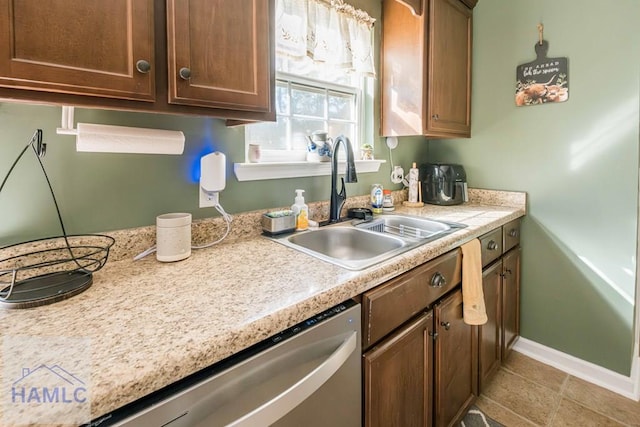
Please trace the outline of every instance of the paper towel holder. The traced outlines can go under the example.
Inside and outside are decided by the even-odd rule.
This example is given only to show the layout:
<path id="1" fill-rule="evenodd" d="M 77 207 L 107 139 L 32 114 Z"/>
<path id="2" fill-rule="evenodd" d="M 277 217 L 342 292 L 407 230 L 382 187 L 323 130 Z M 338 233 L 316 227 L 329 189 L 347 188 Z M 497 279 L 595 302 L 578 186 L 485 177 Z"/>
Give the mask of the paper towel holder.
<path id="1" fill-rule="evenodd" d="M 61 127 L 56 129 L 56 133 L 62 135 L 76 135 L 77 150 L 87 152 L 118 153 L 163 154 L 181 155 L 184 150 L 184 134 L 179 131 L 175 131 L 106 125 L 96 125 L 80 123 L 85 129 L 91 128 L 90 137 L 94 137 L 92 146 L 88 148 L 84 143 L 81 150 L 80 135 L 86 137 L 86 132 L 80 133 L 74 124 L 74 106 L 62 106 Z M 127 144 L 108 144 L 114 139 L 121 139 L 125 138 Z M 164 145 L 157 144 L 154 139 L 163 140 Z M 139 133 L 147 133 L 140 137 Z M 95 143 L 96 138 L 101 141 Z"/>
<path id="2" fill-rule="evenodd" d="M 61 127 L 57 128 L 56 131 L 57 134 L 66 135 L 77 135 L 77 129 L 75 129 L 74 120 L 74 106 L 62 106 Z"/>

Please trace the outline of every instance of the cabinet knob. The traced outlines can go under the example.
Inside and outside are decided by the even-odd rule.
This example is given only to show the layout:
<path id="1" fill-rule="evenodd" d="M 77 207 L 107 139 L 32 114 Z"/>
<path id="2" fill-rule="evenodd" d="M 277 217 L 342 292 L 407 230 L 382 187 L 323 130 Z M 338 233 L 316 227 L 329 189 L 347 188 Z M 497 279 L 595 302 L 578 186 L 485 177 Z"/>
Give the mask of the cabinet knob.
<path id="1" fill-rule="evenodd" d="M 518 233 L 517 229 L 514 228 L 509 231 L 509 236 L 512 237 L 517 237 Z"/>
<path id="2" fill-rule="evenodd" d="M 512 271 L 509 269 L 505 269 L 505 273 L 508 274 L 512 274 Z"/>
<path id="3" fill-rule="evenodd" d="M 450 322 L 441 322 L 440 325 L 444 327 L 445 330 L 449 330 L 451 325 L 450 326 Z"/>
<path id="4" fill-rule="evenodd" d="M 439 120 L 439 115 L 437 114 L 433 114 L 432 116 L 432 120 L 433 119 L 437 121 Z"/>
<path id="5" fill-rule="evenodd" d="M 493 251 L 498 249 L 498 245 L 495 241 L 491 240 L 492 241 L 489 241 L 487 245 L 487 249 Z"/>
<path id="6" fill-rule="evenodd" d="M 440 272 L 436 272 L 432 277 L 430 282 L 430 286 L 434 287 L 439 288 L 446 285 L 446 279 Z"/>
<path id="7" fill-rule="evenodd" d="M 191 70 L 188 68 L 184 67 L 179 70 L 179 75 L 181 79 L 185 80 L 189 80 L 191 77 Z"/>
<path id="8" fill-rule="evenodd" d="M 146 74 L 150 72 L 151 68 L 151 66 L 149 62 L 144 60 L 138 60 L 136 63 L 136 67 L 137 71 L 143 74 Z"/>

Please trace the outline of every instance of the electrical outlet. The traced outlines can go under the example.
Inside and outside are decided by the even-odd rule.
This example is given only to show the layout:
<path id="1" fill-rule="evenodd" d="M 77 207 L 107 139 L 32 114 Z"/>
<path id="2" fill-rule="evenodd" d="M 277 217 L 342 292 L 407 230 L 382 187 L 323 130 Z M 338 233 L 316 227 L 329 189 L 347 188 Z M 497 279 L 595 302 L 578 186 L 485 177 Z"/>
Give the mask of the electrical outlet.
<path id="1" fill-rule="evenodd" d="M 404 176 L 404 170 L 399 166 L 395 166 L 391 174 L 390 181 L 395 184 L 399 184 L 403 182 Z"/>
<path id="2" fill-rule="evenodd" d="M 202 208 L 209 207 L 213 207 L 218 204 L 219 200 L 219 192 L 206 192 L 200 185 L 199 190 L 200 194 L 199 195 L 199 207 Z"/>

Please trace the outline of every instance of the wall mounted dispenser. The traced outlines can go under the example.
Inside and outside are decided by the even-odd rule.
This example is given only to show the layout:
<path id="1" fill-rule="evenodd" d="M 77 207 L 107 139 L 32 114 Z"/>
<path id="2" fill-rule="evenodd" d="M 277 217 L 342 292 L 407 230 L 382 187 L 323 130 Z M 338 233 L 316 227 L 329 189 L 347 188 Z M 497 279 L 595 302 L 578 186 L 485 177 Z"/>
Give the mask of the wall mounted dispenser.
<path id="1" fill-rule="evenodd" d="M 62 106 L 62 126 L 56 130 L 58 134 L 76 135 L 76 151 L 81 152 L 122 153 L 153 154 L 162 154 L 179 155 L 183 153 L 185 140 L 183 132 L 166 130 L 119 126 L 83 123 L 78 123 L 74 130 L 74 107 Z"/>

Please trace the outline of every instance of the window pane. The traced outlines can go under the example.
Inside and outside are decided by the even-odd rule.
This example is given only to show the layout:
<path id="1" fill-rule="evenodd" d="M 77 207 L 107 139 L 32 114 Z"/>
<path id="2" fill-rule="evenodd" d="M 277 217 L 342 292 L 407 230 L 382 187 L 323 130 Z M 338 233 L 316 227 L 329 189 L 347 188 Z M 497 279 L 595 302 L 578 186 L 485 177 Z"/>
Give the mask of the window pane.
<path id="1" fill-rule="evenodd" d="M 290 115 L 290 101 L 287 88 L 287 84 L 279 82 L 276 85 L 276 107 L 277 115 Z"/>
<path id="2" fill-rule="evenodd" d="M 291 98 L 292 114 L 301 115 L 321 118 L 325 118 L 325 96 L 323 91 L 303 86 L 292 85 Z"/>
<path id="3" fill-rule="evenodd" d="M 350 141 L 354 149 L 357 149 L 358 143 L 357 136 L 355 130 L 355 125 L 350 123 L 330 122 L 329 125 L 329 135 L 334 138 L 342 134 L 346 136 Z"/>
<path id="4" fill-rule="evenodd" d="M 287 142 L 287 127 L 289 119 L 285 117 L 278 116 L 277 122 L 267 122 L 249 125 L 245 129 L 245 139 L 246 143 L 259 143 L 263 149 L 271 150 L 280 149 L 284 150 L 289 149 Z"/>
<path id="5" fill-rule="evenodd" d="M 349 94 L 343 94 L 334 92 L 330 92 L 328 102 L 329 114 L 329 118 L 333 118 L 354 121 L 355 100 L 353 95 Z"/>
<path id="6" fill-rule="evenodd" d="M 294 118 L 292 121 L 292 139 L 293 149 L 306 149 L 308 140 L 307 136 L 310 136 L 313 131 L 325 129 L 324 121 L 320 120 Z"/>
<path id="7" fill-rule="evenodd" d="M 359 83 L 359 77 L 354 73 L 350 73 L 347 68 L 337 68 L 332 65 L 319 62 L 315 62 L 306 56 L 302 58 L 294 58 L 276 55 L 276 71 L 285 72 L 315 79 L 323 81 L 351 86 L 358 87 Z"/>

